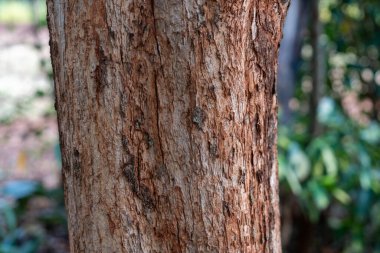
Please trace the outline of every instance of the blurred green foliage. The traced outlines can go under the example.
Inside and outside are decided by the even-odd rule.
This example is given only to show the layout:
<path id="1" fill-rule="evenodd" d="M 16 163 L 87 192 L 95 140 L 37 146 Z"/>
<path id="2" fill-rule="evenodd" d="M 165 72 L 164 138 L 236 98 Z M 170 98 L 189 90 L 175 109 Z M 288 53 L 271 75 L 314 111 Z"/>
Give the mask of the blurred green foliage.
<path id="1" fill-rule="evenodd" d="M 284 196 L 295 196 L 297 204 L 314 229 L 328 232 L 311 232 L 318 237 L 310 240 L 311 252 L 320 252 L 327 248 L 331 252 L 357 253 L 362 252 L 380 252 L 380 126 L 378 122 L 380 114 L 380 1 L 372 0 L 321 0 L 321 18 L 324 28 L 321 40 L 325 55 L 326 79 L 323 98 L 320 99 L 317 118 L 322 130 L 316 135 L 309 133 L 310 116 L 308 108 L 310 96 L 313 96 L 310 89 L 311 72 L 310 61 L 310 37 L 306 36 L 302 52 L 301 70 L 299 74 L 299 82 L 295 99 L 296 103 L 295 112 L 297 118 L 292 126 L 280 126 L 278 140 L 281 189 Z"/>
<path id="2" fill-rule="evenodd" d="M 23 253 L 46 252 L 61 252 L 53 248 L 59 246 L 49 244 L 49 238 L 62 238 L 63 242 L 67 242 L 66 219 L 64 210 L 63 195 L 63 190 L 59 188 L 50 190 L 46 189 L 40 184 L 34 181 L 22 180 L 24 181 L 9 181 L 0 188 L 0 253 Z"/>
<path id="3" fill-rule="evenodd" d="M 0 0 L 0 24 L 16 25 L 21 24 L 28 24 L 33 23 L 38 26 L 44 26 L 47 24 L 46 19 L 46 0 Z"/>

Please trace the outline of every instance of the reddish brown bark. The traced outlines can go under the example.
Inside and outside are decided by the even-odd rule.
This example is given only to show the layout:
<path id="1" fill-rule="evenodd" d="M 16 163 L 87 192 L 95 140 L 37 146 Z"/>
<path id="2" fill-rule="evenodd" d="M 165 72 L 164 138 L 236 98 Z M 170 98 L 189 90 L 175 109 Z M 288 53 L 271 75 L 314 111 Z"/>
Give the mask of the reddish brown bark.
<path id="1" fill-rule="evenodd" d="M 276 158 L 277 105 L 275 84 L 278 48 L 281 37 L 281 29 L 288 3 L 283 0 L 196 1 L 152 0 L 66 1 L 48 0 L 49 23 L 63 164 L 63 174 L 69 222 L 71 252 L 280 252 L 277 164 Z"/>

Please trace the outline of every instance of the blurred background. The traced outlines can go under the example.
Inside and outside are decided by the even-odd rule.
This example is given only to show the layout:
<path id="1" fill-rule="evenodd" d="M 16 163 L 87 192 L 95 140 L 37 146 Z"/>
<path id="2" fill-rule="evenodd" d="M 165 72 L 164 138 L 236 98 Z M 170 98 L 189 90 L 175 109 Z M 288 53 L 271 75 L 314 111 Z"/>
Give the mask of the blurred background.
<path id="1" fill-rule="evenodd" d="M 281 209 L 282 215 L 282 242 L 285 253 L 373 253 L 380 252 L 380 29 L 380 1 L 374 0 L 293 0 L 284 29 L 284 38 L 281 45 L 278 90 L 280 103 L 278 148 L 279 152 Z M 66 221 L 60 177 L 60 157 L 53 94 L 52 71 L 49 56 L 49 38 L 46 23 L 46 8 L 44 0 L 0 0 L 0 253 L 67 253 L 68 249 Z"/>
<path id="2" fill-rule="evenodd" d="M 56 118 L 53 95 L 52 71 L 50 62 L 49 37 L 46 21 L 46 6 L 44 0 L 0 0 L 0 253 L 30 253 L 34 252 L 49 253 L 68 253 L 68 243 L 65 211 L 63 203 L 63 193 L 60 180 L 60 158 Z"/>

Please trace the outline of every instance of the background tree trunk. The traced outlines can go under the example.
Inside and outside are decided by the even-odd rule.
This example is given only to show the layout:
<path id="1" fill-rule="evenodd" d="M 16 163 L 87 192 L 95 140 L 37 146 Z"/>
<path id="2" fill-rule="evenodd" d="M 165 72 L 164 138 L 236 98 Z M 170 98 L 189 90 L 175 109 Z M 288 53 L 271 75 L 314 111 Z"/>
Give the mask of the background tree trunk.
<path id="1" fill-rule="evenodd" d="M 322 126 L 319 124 L 317 116 L 318 112 L 318 106 L 323 93 L 325 82 L 324 53 L 321 43 L 321 36 L 323 29 L 321 21 L 320 22 L 319 0 L 316 0 L 311 2 L 311 43 L 313 50 L 313 55 L 311 64 L 312 70 L 312 91 L 310 95 L 309 113 L 310 115 L 309 132 L 313 137 L 317 137 L 322 131 Z"/>
<path id="2" fill-rule="evenodd" d="M 299 67 L 301 49 L 310 14 L 309 8 L 312 1 L 308 0 L 292 0 L 289 8 L 287 17 L 283 27 L 284 35 L 281 44 L 279 56 L 278 90 L 278 96 L 279 104 L 282 110 L 280 119 L 280 123 L 291 126 L 294 120 L 294 116 L 289 104 L 290 100 L 294 97 L 297 85 L 297 75 Z"/>
<path id="3" fill-rule="evenodd" d="M 189 1 L 163 0 L 92 0 L 48 0 L 48 14 L 61 146 L 63 158 L 63 176 L 68 214 L 71 252 L 281 252 L 280 244 L 276 144 L 277 116 L 276 83 L 278 46 L 282 35 L 281 28 L 288 5 L 287 0 Z"/>

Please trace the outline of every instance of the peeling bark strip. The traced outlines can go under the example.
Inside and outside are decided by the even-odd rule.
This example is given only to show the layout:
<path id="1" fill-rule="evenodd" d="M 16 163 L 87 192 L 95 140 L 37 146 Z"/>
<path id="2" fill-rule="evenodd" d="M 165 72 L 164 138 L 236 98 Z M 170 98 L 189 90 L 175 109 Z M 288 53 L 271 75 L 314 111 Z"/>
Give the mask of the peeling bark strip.
<path id="1" fill-rule="evenodd" d="M 276 159 L 277 104 L 274 87 L 277 69 L 277 57 L 282 25 L 289 1 L 280 0 L 188 1 L 166 0 L 48 0 L 48 18 L 63 163 L 63 175 L 68 216 L 71 252 L 237 252 L 280 253 L 277 164 Z"/>

